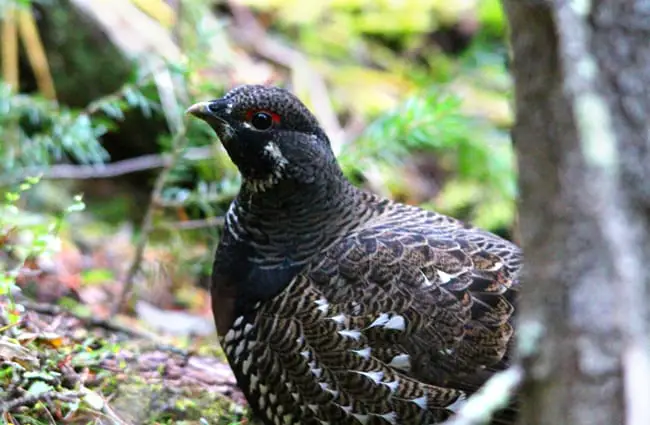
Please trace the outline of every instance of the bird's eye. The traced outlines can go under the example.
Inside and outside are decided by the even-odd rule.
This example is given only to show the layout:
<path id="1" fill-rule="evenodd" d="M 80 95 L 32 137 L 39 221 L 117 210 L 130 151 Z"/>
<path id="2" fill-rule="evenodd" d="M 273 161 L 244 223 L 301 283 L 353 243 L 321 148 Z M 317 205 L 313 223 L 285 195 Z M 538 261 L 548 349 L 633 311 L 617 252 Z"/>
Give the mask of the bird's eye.
<path id="1" fill-rule="evenodd" d="M 251 118 L 251 125 L 258 130 L 262 131 L 270 129 L 272 126 L 274 121 L 272 115 L 266 112 L 255 112 Z"/>
<path id="2" fill-rule="evenodd" d="M 220 111 L 219 105 L 215 102 L 210 102 L 207 107 L 210 112 L 215 113 L 219 113 Z"/>

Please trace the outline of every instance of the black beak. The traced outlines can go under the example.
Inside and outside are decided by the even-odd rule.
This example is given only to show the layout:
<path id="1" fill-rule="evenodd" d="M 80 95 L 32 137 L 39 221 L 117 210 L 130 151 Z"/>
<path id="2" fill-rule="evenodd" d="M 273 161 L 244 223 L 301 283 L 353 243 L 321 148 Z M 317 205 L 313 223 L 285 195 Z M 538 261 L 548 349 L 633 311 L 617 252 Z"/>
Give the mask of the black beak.
<path id="1" fill-rule="evenodd" d="M 213 116 L 210 106 L 212 102 L 199 102 L 190 106 L 186 111 L 187 114 L 190 114 L 198 118 L 204 119 L 208 117 Z"/>
<path id="2" fill-rule="evenodd" d="M 194 116 L 208 123 L 213 129 L 217 130 L 221 129 L 225 126 L 229 126 L 227 119 L 229 112 L 228 103 L 220 99 L 208 101 L 200 102 L 191 105 L 185 112 Z"/>

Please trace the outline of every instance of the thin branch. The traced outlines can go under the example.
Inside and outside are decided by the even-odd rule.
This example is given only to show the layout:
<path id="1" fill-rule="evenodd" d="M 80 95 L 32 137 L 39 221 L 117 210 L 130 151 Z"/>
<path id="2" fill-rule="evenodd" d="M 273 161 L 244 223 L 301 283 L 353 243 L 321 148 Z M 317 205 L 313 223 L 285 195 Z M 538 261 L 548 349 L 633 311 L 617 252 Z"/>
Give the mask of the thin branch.
<path id="1" fill-rule="evenodd" d="M 22 300 L 18 303 L 23 306 L 25 310 L 47 315 L 55 316 L 62 315 L 73 317 L 81 322 L 85 326 L 89 328 L 101 328 L 114 333 L 123 333 L 135 337 L 146 339 L 155 339 L 155 334 L 140 330 L 135 329 L 131 326 L 121 324 L 109 319 L 102 319 L 94 317 L 87 317 L 61 307 L 56 305 L 37 303 L 25 300 Z"/>
<path id="2" fill-rule="evenodd" d="M 521 384 L 524 378 L 524 369 L 519 365 L 514 365 L 509 368 L 494 375 L 484 384 L 482 388 L 470 397 L 467 401 L 453 417 L 441 425 L 482 425 L 488 423 L 494 413 L 508 405 L 514 394 Z"/>
<path id="3" fill-rule="evenodd" d="M 218 193 L 200 194 L 200 201 L 204 203 L 221 203 L 226 201 L 230 201 L 237 195 L 228 191 L 224 191 Z M 161 198 L 157 198 L 155 201 L 157 206 L 161 208 L 181 208 L 197 201 L 193 195 L 189 197 L 181 200 L 169 200 Z"/>
<path id="4" fill-rule="evenodd" d="M 39 394 L 30 394 L 8 401 L 0 403 L 0 412 L 5 413 L 9 412 L 24 406 L 31 406 L 38 402 L 48 402 L 52 400 L 59 400 L 69 402 L 73 402 L 79 400 L 83 395 L 79 392 L 68 392 L 62 393 L 55 391 L 47 391 Z"/>
<path id="5" fill-rule="evenodd" d="M 0 175 L 0 186 L 4 186 L 17 183 L 30 176 L 41 175 L 43 179 L 57 180 L 62 179 L 80 180 L 87 179 L 110 178 L 141 171 L 166 167 L 171 159 L 169 154 L 151 154 L 106 164 L 82 165 L 59 164 L 50 166 L 45 166 L 15 170 L 10 174 Z M 151 76 L 167 68 L 164 66 L 153 69 L 133 83 L 124 85 L 115 91 L 91 102 L 81 111 L 80 115 L 92 116 L 101 111 L 103 105 L 123 99 L 128 91 L 141 88 L 151 80 Z M 196 161 L 212 157 L 211 146 L 187 149 L 183 156 L 183 160 Z"/>
<path id="6" fill-rule="evenodd" d="M 211 217 L 206 219 L 194 220 L 190 220 L 177 222 L 165 223 L 160 226 L 163 227 L 174 230 L 191 230 L 223 226 L 224 222 L 224 217 Z"/>
<path id="7" fill-rule="evenodd" d="M 137 244 L 135 254 L 124 281 L 123 287 L 120 294 L 111 309 L 111 316 L 115 315 L 123 305 L 132 289 L 135 276 L 139 269 L 144 253 L 145 248 L 150 234 L 154 227 L 153 220 L 154 213 L 158 206 L 156 200 L 161 199 L 161 194 L 167 179 L 173 168 L 182 155 L 183 148 L 186 142 L 187 120 L 187 115 L 183 121 L 181 129 L 174 137 L 171 144 L 172 150 L 169 160 L 165 165 L 159 174 L 156 180 L 150 197 L 150 201 L 141 226 L 141 232 L 139 240 Z"/>
<path id="8" fill-rule="evenodd" d="M 106 398 L 92 390 L 82 386 L 81 391 L 85 397 L 89 397 L 92 399 L 97 400 L 101 399 L 101 408 L 97 409 L 108 418 L 116 425 L 131 425 L 128 423 L 121 419 L 110 406 Z M 96 408 L 98 406 L 93 406 Z"/>
<path id="9" fill-rule="evenodd" d="M 172 162 L 172 155 L 168 154 L 151 154 L 119 161 L 107 164 L 91 165 L 72 165 L 64 164 L 54 165 L 44 170 L 30 170 L 26 169 L 18 173 L 11 177 L 12 182 L 18 182 L 31 175 L 42 173 L 42 178 L 51 180 L 68 179 L 76 180 L 91 179 L 110 178 L 137 172 L 166 167 Z M 207 159 L 213 155 L 211 146 L 201 147 L 187 149 L 182 158 L 183 160 L 196 161 Z M 0 184 L 9 184 L 9 181 L 2 181 Z"/>

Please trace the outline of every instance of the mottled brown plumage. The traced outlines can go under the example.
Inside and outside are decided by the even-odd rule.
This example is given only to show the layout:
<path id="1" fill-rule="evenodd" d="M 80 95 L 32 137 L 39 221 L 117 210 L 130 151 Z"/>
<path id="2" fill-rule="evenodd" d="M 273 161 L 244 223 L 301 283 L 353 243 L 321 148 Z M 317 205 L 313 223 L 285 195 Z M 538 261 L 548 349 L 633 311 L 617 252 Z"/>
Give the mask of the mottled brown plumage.
<path id="1" fill-rule="evenodd" d="M 326 136 L 316 120 L 295 96 L 277 87 L 243 86 L 230 91 L 224 98 L 191 106 L 189 111 L 210 123 L 242 175 L 242 189 L 227 213 L 224 234 L 217 251 L 213 271 L 213 311 L 221 343 L 239 384 L 256 415 L 267 425 L 286 424 L 414 425 L 439 423 L 451 415 L 494 371 L 505 367 L 512 334 L 513 299 L 517 289 L 521 255 L 517 246 L 494 235 L 445 216 L 378 197 L 354 187 L 342 175 Z M 494 423 L 512 423 L 512 412 L 502 412 Z"/>

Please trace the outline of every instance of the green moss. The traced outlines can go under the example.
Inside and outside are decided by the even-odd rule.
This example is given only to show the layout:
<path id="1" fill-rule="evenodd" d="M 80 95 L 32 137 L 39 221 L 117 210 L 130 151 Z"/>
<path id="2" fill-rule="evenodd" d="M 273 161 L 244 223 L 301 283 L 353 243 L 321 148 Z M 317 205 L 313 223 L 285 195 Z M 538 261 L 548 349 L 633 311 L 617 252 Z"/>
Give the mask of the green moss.
<path id="1" fill-rule="evenodd" d="M 236 405 L 219 393 L 197 388 L 180 388 L 162 383 L 154 384 L 136 377 L 127 382 L 123 382 L 113 396 L 111 407 L 123 418 L 134 423 L 149 424 L 163 423 L 174 424 L 198 424 L 202 423 L 217 424 L 231 424 L 238 423 L 244 416 L 244 410 Z"/>

